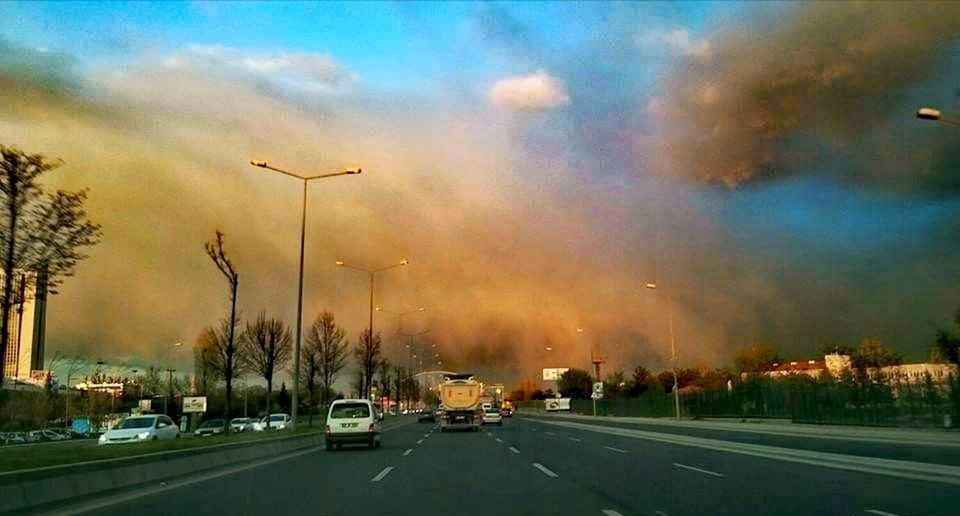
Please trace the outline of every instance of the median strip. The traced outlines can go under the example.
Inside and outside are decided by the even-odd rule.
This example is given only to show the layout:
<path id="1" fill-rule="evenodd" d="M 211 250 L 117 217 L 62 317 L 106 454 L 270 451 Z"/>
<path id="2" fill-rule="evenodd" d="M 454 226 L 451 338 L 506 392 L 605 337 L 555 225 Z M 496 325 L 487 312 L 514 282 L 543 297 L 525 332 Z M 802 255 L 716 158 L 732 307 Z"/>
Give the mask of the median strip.
<path id="1" fill-rule="evenodd" d="M 698 472 L 709 475 L 719 477 L 724 477 L 724 475 L 719 473 L 699 468 L 678 463 L 673 463 L 674 466 L 680 468 Z"/>
<path id="2" fill-rule="evenodd" d="M 393 466 L 389 466 L 384 468 L 381 472 L 371 479 L 371 482 L 379 482 L 389 474 L 394 468 Z"/>
<path id="3" fill-rule="evenodd" d="M 547 476 L 551 478 L 558 478 L 559 475 L 542 465 L 538 463 L 532 463 L 532 466 L 539 470 Z"/>

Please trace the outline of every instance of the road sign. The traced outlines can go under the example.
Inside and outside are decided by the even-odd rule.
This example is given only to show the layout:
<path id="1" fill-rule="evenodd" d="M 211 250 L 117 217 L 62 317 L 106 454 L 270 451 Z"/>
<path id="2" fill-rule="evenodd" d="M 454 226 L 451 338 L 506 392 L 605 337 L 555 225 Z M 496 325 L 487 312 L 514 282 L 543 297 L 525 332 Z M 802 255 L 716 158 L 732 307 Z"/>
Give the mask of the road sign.
<path id="1" fill-rule="evenodd" d="M 569 368 L 544 368 L 542 378 L 546 381 L 558 381 L 561 375 L 566 372 Z"/>
<path id="2" fill-rule="evenodd" d="M 593 393 L 602 395 L 603 391 L 603 382 L 594 382 L 593 385 Z"/>
<path id="3" fill-rule="evenodd" d="M 207 400 L 206 396 L 196 396 L 192 397 L 188 396 L 183 396 L 183 406 L 182 413 L 205 413 L 207 410 Z"/>
<path id="4" fill-rule="evenodd" d="M 591 398 L 594 400 L 601 399 L 603 398 L 603 394 L 601 393 L 595 392 L 591 394 Z"/>

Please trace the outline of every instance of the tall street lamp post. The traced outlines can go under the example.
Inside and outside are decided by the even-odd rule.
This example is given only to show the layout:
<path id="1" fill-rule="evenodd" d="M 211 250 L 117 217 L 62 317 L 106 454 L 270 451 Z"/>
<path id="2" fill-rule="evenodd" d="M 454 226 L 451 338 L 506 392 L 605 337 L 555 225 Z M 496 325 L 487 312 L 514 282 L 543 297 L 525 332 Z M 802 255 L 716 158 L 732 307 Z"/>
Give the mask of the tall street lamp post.
<path id="1" fill-rule="evenodd" d="M 358 167 L 346 169 L 340 172 L 308 176 L 303 176 L 269 165 L 266 161 L 258 160 L 251 160 L 250 164 L 256 167 L 267 169 L 300 180 L 303 186 L 302 191 L 301 233 L 300 238 L 297 314 L 296 324 L 294 354 L 294 370 L 291 417 L 291 428 L 296 427 L 298 409 L 300 373 L 300 359 L 303 289 L 304 263 L 305 226 L 307 192 L 307 186 L 310 181 L 346 175 L 356 175 L 361 173 L 362 169 Z"/>
<path id="2" fill-rule="evenodd" d="M 960 126 L 960 120 L 948 117 L 944 117 L 942 113 L 939 109 L 928 107 L 920 107 L 916 113 L 916 117 L 920 119 L 936 121 L 949 125 Z"/>
<path id="3" fill-rule="evenodd" d="M 399 267 L 408 265 L 409 261 L 403 258 L 400 262 L 387 266 L 376 269 L 368 269 L 349 264 L 341 260 L 335 262 L 336 266 L 353 269 L 364 273 L 369 276 L 369 325 L 368 327 L 370 343 L 372 344 L 373 340 L 373 324 L 374 302 L 374 287 L 376 274 Z"/>
<path id="4" fill-rule="evenodd" d="M 675 407 L 675 419 L 680 420 L 680 411 L 679 388 L 676 367 L 677 355 L 675 343 L 675 338 L 672 309 L 672 296 L 667 294 L 668 321 L 671 347 L 671 366 L 674 382 L 673 388 Z M 656 283 L 650 282 L 644 286 L 649 289 L 656 290 L 658 287 Z"/>

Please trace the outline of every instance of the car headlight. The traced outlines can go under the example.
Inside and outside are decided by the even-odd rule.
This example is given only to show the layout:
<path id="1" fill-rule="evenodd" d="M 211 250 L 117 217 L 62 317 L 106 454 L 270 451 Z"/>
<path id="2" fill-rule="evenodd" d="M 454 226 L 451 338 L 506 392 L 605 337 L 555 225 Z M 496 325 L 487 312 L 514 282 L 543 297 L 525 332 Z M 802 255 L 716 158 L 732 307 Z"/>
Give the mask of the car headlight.
<path id="1" fill-rule="evenodd" d="M 101 444 L 102 443 L 107 441 L 107 438 L 106 434 L 101 434 L 98 440 Z"/>
<path id="2" fill-rule="evenodd" d="M 137 434 L 137 438 L 142 440 L 146 439 L 150 437 L 150 432 L 142 432 Z"/>

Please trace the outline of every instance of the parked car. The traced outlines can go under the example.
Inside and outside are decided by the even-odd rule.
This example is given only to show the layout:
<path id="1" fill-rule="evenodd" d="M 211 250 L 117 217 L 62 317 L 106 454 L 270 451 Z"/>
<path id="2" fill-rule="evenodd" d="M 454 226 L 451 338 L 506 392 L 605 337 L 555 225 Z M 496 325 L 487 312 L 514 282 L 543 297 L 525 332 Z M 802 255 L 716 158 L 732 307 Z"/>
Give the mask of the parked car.
<path id="1" fill-rule="evenodd" d="M 231 431 L 239 433 L 253 431 L 254 420 L 251 418 L 233 418 L 230 422 Z"/>
<path id="2" fill-rule="evenodd" d="M 45 429 L 40 431 L 43 439 L 43 440 L 52 441 L 59 441 L 68 439 L 67 436 L 54 429 Z"/>
<path id="3" fill-rule="evenodd" d="M 329 408 L 325 429 L 326 450 L 330 451 L 345 444 L 365 444 L 370 448 L 379 447 L 381 442 L 381 431 L 380 422 L 382 418 L 373 403 L 364 399 L 341 399 L 333 402 Z"/>
<path id="4" fill-rule="evenodd" d="M 426 421 L 431 422 L 436 422 L 436 416 L 434 411 L 430 410 L 422 410 L 418 415 L 418 422 L 422 422 Z"/>
<path id="5" fill-rule="evenodd" d="M 502 426 L 503 422 L 502 417 L 499 410 L 495 407 L 490 407 L 484 409 L 482 413 L 482 424 L 494 424 Z"/>
<path id="6" fill-rule="evenodd" d="M 289 415 L 284 413 L 276 413 L 269 416 L 269 430 L 279 430 L 286 429 L 291 419 Z M 267 423 L 268 419 L 265 415 L 259 422 L 253 423 L 253 429 L 256 431 L 263 431 L 268 429 Z"/>
<path id="7" fill-rule="evenodd" d="M 224 419 L 211 419 L 213 420 L 208 420 L 201 424 L 194 432 L 194 436 L 200 437 L 214 435 L 220 435 L 226 433 L 227 421 Z"/>
<path id="8" fill-rule="evenodd" d="M 98 440 L 99 445 L 115 444 L 174 439 L 181 437 L 179 429 L 167 415 L 147 415 L 145 416 L 133 416 L 125 418 L 114 427 L 103 433 Z"/>
<path id="9" fill-rule="evenodd" d="M 5 444 L 23 444 L 27 443 L 26 435 L 22 432 L 12 432 L 6 434 L 5 440 Z"/>
<path id="10" fill-rule="evenodd" d="M 512 417 L 513 411 L 514 410 L 510 407 L 505 407 L 501 408 L 500 413 L 502 417 Z"/>

